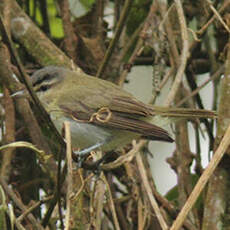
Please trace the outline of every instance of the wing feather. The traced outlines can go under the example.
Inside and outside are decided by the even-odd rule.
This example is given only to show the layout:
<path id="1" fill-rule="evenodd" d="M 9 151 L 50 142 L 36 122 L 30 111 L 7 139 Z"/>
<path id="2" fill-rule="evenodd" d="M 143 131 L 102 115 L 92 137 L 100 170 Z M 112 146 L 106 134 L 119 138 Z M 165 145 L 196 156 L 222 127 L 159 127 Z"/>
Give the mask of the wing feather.
<path id="1" fill-rule="evenodd" d="M 70 113 L 71 114 L 71 118 L 77 121 L 78 122 L 86 122 L 91 123 L 94 125 L 96 125 L 107 128 L 111 128 L 129 131 L 132 132 L 138 133 L 142 136 L 148 139 L 155 140 L 160 140 L 169 142 L 173 142 L 173 140 L 168 133 L 168 132 L 161 128 L 155 125 L 139 119 L 132 118 L 125 113 L 123 113 L 116 111 L 112 111 L 107 108 L 101 108 L 100 110 L 96 111 L 92 111 L 92 109 L 89 109 L 88 112 L 77 111 L 70 111 L 67 107 L 63 106 L 62 107 L 63 111 L 65 111 L 68 117 Z"/>

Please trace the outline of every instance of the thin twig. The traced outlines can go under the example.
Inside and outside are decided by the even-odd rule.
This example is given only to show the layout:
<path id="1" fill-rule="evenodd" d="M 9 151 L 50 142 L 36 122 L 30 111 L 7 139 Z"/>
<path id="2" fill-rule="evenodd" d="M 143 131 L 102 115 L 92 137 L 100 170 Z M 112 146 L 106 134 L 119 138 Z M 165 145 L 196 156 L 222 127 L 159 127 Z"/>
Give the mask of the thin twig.
<path id="1" fill-rule="evenodd" d="M 95 207 L 95 230 L 100 230 L 102 226 L 102 215 L 104 206 L 104 202 L 105 190 L 105 186 L 103 181 L 101 180 L 97 180 L 95 185 L 94 200 L 93 202 Z"/>
<path id="2" fill-rule="evenodd" d="M 155 94 L 154 92 L 150 102 L 148 103 L 151 104 L 155 104 L 155 102 L 157 98 L 157 97 L 170 78 L 174 70 L 172 69 L 174 68 L 170 68 L 170 69 L 165 75 L 159 85 L 158 90 L 159 91 L 155 91 Z"/>
<path id="3" fill-rule="evenodd" d="M 220 22 L 223 26 L 228 32 L 229 33 L 230 33 L 230 29 L 229 28 L 222 18 L 217 11 L 213 6 L 214 5 L 210 4 L 210 8 L 219 20 Z"/>
<path id="4" fill-rule="evenodd" d="M 0 178 L 0 182 L 5 192 L 16 205 L 16 206 L 24 212 L 28 209 L 16 195 L 13 190 L 9 187 L 3 178 Z M 39 222 L 33 215 L 32 213 L 29 213 L 27 217 L 28 217 L 29 220 L 35 228 L 35 229 L 44 230 L 44 229 Z"/>
<path id="5" fill-rule="evenodd" d="M 175 0 L 175 4 L 177 11 L 181 29 L 181 34 L 183 43 L 183 47 L 182 52 L 180 59 L 181 62 L 176 75 L 175 78 L 174 82 L 166 100 L 165 105 L 165 106 L 169 106 L 171 104 L 175 97 L 181 83 L 184 73 L 184 71 L 186 67 L 187 59 L 189 55 L 189 46 L 187 28 L 186 23 L 183 11 L 182 5 L 180 1 L 181 0 Z"/>
<path id="6" fill-rule="evenodd" d="M 64 123 L 65 131 L 66 149 L 67 168 L 67 184 L 66 203 L 66 211 L 65 226 L 65 230 L 69 230 L 70 228 L 70 224 L 71 212 L 70 214 L 71 208 L 71 197 L 73 189 L 73 184 L 72 180 L 73 176 L 72 159 L 72 153 L 71 142 L 70 123 L 66 121 Z"/>
<path id="7" fill-rule="evenodd" d="M 222 73 L 223 75 L 224 71 L 224 65 L 222 66 L 208 79 L 204 82 L 198 87 L 187 96 L 180 101 L 176 104 L 176 107 L 178 107 L 182 105 L 184 103 L 190 98 L 194 96 L 204 87 L 210 82 L 215 80 L 221 76 Z"/>
<path id="8" fill-rule="evenodd" d="M 188 29 L 188 30 L 191 34 L 192 35 L 194 40 L 197 42 L 201 42 L 201 39 L 199 39 L 196 33 L 193 29 L 189 28 Z"/>
<path id="9" fill-rule="evenodd" d="M 128 41 L 126 42 L 128 42 L 124 47 L 122 51 L 120 59 L 121 61 L 124 60 L 125 57 L 132 46 L 133 46 L 134 42 L 138 41 L 140 39 L 140 35 L 139 37 L 141 31 L 143 27 L 143 22 L 142 25 L 141 23 L 135 31 L 129 39 L 128 37 Z M 128 63 L 130 63 L 129 61 Z"/>
<path id="10" fill-rule="evenodd" d="M 55 206 L 57 201 L 58 210 L 58 216 L 60 223 L 60 228 L 63 229 L 64 229 L 63 212 L 61 198 L 61 189 L 63 180 L 62 177 L 65 178 L 66 170 L 64 172 L 64 176 L 62 173 L 62 154 L 63 150 L 61 149 L 59 149 L 58 154 L 58 160 L 57 177 L 57 182 L 56 189 L 54 197 L 56 196 L 56 201 L 53 203 L 55 208 Z M 67 167 L 65 161 L 65 168 Z M 54 199 L 53 200 L 54 202 Z"/>
<path id="11" fill-rule="evenodd" d="M 126 0 L 122 11 L 120 19 L 117 25 L 116 31 L 115 32 L 114 37 L 111 41 L 107 50 L 104 58 L 102 63 L 99 68 L 97 72 L 96 77 L 101 78 L 109 61 L 111 57 L 117 42 L 120 36 L 126 20 L 128 15 L 131 8 L 131 6 L 133 2 L 133 0 Z"/>
<path id="12" fill-rule="evenodd" d="M 214 14 L 206 24 L 198 31 L 197 32 L 198 35 L 202 35 L 206 30 L 212 23 L 215 19 L 216 18 L 216 14 Z M 219 10 L 219 14 L 223 12 L 225 8 L 227 8 L 230 3 L 230 1 L 228 0 L 226 0 L 222 5 L 220 9 Z"/>
<path id="13" fill-rule="evenodd" d="M 138 151 L 146 144 L 146 140 L 140 140 L 138 143 L 134 143 L 133 141 L 133 148 L 126 154 L 121 156 L 113 162 L 102 165 L 101 164 L 101 169 L 107 171 L 118 167 L 122 165 L 131 161 L 135 156 Z"/>
<path id="14" fill-rule="evenodd" d="M 145 169 L 144 165 L 141 158 L 140 153 L 136 155 L 137 164 L 138 166 L 142 181 L 142 182 L 144 186 L 149 199 L 153 209 L 159 222 L 161 227 L 163 230 L 167 230 L 168 228 L 168 227 L 160 211 L 160 209 L 156 201 L 154 196 L 153 195 L 150 184 L 149 183 Z"/>
<path id="15" fill-rule="evenodd" d="M 145 222 L 144 219 L 143 215 L 142 217 L 144 208 L 143 205 L 142 201 L 140 198 L 137 200 L 137 204 L 138 220 L 138 230 L 140 230 L 144 229 Z"/>
<path id="16" fill-rule="evenodd" d="M 26 230 L 20 222 L 15 218 L 14 222 L 15 220 L 15 224 L 18 230 Z"/>
<path id="17" fill-rule="evenodd" d="M 20 215 L 17 219 L 18 223 L 19 223 L 30 213 L 35 209 L 41 205 L 42 204 L 48 201 L 53 198 L 53 195 L 52 195 L 48 197 L 46 197 L 43 199 L 37 202 L 26 210 L 25 212 Z"/>
<path id="18" fill-rule="evenodd" d="M 105 176 L 103 172 L 101 173 L 101 177 L 106 186 L 108 191 L 111 211 L 115 227 L 116 230 L 120 230 L 120 228 L 117 216 L 115 207 L 112 195 L 110 188 L 110 187 Z"/>
<path id="19" fill-rule="evenodd" d="M 200 194 L 204 187 L 216 168 L 218 164 L 224 155 L 230 144 L 230 126 L 229 126 L 226 132 L 214 155 L 212 159 L 205 170 L 204 171 L 190 195 L 187 200 L 181 211 L 170 229 L 171 230 L 179 230 L 188 214 L 197 200 Z"/>
<path id="20" fill-rule="evenodd" d="M 71 21 L 71 15 L 70 10 L 69 1 L 63 0 L 59 0 L 59 5 L 62 10 L 60 10 L 60 14 L 62 18 L 62 21 L 64 33 L 65 35 L 63 40 L 65 47 L 66 54 L 73 59 L 76 64 L 77 59 L 77 55 L 78 39 L 77 35 L 75 33 L 74 29 L 73 24 Z"/>
<path id="21" fill-rule="evenodd" d="M 94 175 L 94 173 L 92 173 L 84 180 L 82 176 L 82 174 L 80 170 L 83 170 L 81 169 L 77 170 L 79 171 L 79 176 L 81 180 L 81 184 L 82 183 L 79 189 L 76 194 L 75 193 L 73 197 L 71 197 L 71 200 L 76 200 L 79 196 L 83 190 L 85 186 L 87 181 L 91 179 Z"/>
<path id="22" fill-rule="evenodd" d="M 4 104 L 5 114 L 7 114 L 7 116 L 5 116 L 5 126 L 4 141 L 7 143 L 11 143 L 15 141 L 15 110 L 13 100 L 10 95 L 9 90 L 5 87 L 3 88 L 4 98 Z M 0 176 L 5 178 L 4 179 L 7 181 L 9 180 L 11 169 L 12 171 L 12 160 L 14 155 L 14 151 L 15 149 L 8 148 L 4 150 L 3 151 L 1 163 L 0 172 Z M 1 73 L 1 69 L 0 71 Z"/>
<path id="23" fill-rule="evenodd" d="M 140 55 L 143 50 L 143 41 L 139 38 L 137 42 L 137 46 L 136 44 L 135 49 L 132 54 L 128 61 L 128 65 L 131 66 L 133 65 L 136 58 Z M 116 83 L 120 86 L 122 86 L 124 83 L 127 76 L 130 71 L 130 67 L 128 67 L 124 69 L 119 78 L 120 79 L 117 79 Z"/>

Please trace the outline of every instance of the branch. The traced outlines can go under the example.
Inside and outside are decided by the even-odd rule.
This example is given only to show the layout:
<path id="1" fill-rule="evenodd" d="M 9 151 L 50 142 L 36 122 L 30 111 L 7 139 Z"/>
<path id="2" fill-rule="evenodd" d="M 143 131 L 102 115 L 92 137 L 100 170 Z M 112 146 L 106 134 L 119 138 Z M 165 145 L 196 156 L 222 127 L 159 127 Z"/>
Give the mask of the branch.
<path id="1" fill-rule="evenodd" d="M 101 78 L 112 55 L 117 42 L 118 42 L 120 36 L 126 20 L 132 5 L 133 1 L 134 0 L 126 0 L 122 11 L 120 19 L 117 25 L 116 31 L 115 32 L 114 37 L 111 41 L 107 50 L 104 58 L 102 63 L 99 68 L 97 72 L 96 77 Z"/>
<path id="2" fill-rule="evenodd" d="M 5 192 L 16 205 L 19 208 L 24 212 L 26 212 L 28 208 L 26 207 L 13 191 L 7 184 L 3 178 L 0 178 L 0 182 L 2 186 L 5 191 Z M 30 213 L 29 215 L 28 213 L 28 218 L 35 228 L 36 229 L 40 230 L 44 230 L 44 229 L 35 217 Z"/>
<path id="3" fill-rule="evenodd" d="M 24 12 L 17 3 L 16 1 L 12 1 L 11 8 L 11 30 L 14 37 L 19 43 L 23 45 L 29 54 L 33 56 L 36 61 L 42 66 L 53 65 L 63 66 L 71 68 L 72 67 L 72 63 L 70 59 L 48 39 L 45 35 L 31 20 Z M 0 3 L 0 12 L 2 13 L 3 10 Z"/>
<path id="4" fill-rule="evenodd" d="M 174 222 L 170 230 L 179 230 L 189 212 L 192 208 L 209 179 L 212 175 L 217 166 L 227 150 L 230 144 L 230 126 L 229 126 L 213 157 L 209 164 L 199 179 L 197 183 L 186 202 L 178 216 Z"/>
<path id="5" fill-rule="evenodd" d="M 70 210 L 71 212 L 71 197 L 73 190 L 73 184 L 72 180 L 73 176 L 72 157 L 71 137 L 70 130 L 70 123 L 66 121 L 64 122 L 65 132 L 65 137 L 67 145 L 66 147 L 66 151 L 67 169 L 67 184 L 66 203 L 66 215 L 65 226 L 65 230 L 66 230 L 70 229 L 71 215 Z"/>
<path id="6" fill-rule="evenodd" d="M 175 0 L 175 4 L 177 11 L 180 24 L 181 28 L 181 34 L 183 43 L 183 47 L 182 52 L 180 59 L 181 62 L 176 75 L 171 89 L 164 104 L 167 106 L 169 106 L 172 102 L 173 101 L 180 86 L 184 73 L 184 71 L 186 67 L 187 59 L 189 55 L 189 45 L 187 29 L 186 23 L 183 11 L 182 5 L 180 1 L 181 0 Z"/>
<path id="7" fill-rule="evenodd" d="M 151 186 L 149 184 L 147 176 L 144 165 L 141 158 L 140 153 L 136 156 L 137 163 L 141 177 L 143 183 L 147 194 L 150 202 L 158 220 L 162 229 L 165 230 L 169 229 L 160 211 L 160 209 L 155 199 L 155 198 L 152 193 Z"/>

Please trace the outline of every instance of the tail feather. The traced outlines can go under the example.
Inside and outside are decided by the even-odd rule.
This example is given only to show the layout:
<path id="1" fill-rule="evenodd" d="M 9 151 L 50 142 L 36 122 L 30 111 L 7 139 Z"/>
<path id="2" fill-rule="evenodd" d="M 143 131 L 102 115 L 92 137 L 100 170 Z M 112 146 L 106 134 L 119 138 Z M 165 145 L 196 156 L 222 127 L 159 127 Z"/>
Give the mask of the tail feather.
<path id="1" fill-rule="evenodd" d="M 151 111 L 152 115 L 156 115 L 172 117 L 185 118 L 209 118 L 213 119 L 217 118 L 217 114 L 216 112 L 211 110 L 197 109 L 182 108 L 178 108 L 160 107 L 154 106 Z"/>

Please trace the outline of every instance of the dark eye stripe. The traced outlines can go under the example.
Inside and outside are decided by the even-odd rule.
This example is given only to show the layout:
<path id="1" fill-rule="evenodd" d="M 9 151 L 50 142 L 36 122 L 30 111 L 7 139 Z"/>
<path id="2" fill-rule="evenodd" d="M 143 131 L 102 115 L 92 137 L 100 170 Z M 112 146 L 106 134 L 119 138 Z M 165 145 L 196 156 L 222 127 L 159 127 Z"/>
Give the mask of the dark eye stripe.
<path id="1" fill-rule="evenodd" d="M 39 84 L 36 84 L 34 87 L 35 92 L 44 92 L 48 90 L 50 88 L 55 86 L 60 80 L 55 78 L 50 81 L 46 80 L 47 81 L 43 81 Z"/>
<path id="2" fill-rule="evenodd" d="M 36 87 L 36 85 L 40 85 L 40 84 L 45 82 L 49 82 L 53 79 L 54 79 L 58 78 L 54 75 L 46 74 L 37 78 L 33 78 L 35 79 L 33 82 L 33 86 Z"/>
<path id="3" fill-rule="evenodd" d="M 48 90 L 50 88 L 54 86 L 59 83 L 59 82 L 63 80 L 63 79 L 58 72 L 54 72 L 50 74 L 51 73 L 45 73 L 41 71 L 39 71 L 32 75 L 32 81 L 33 87 L 36 93 L 37 92 L 44 92 Z"/>
<path id="4" fill-rule="evenodd" d="M 40 87 L 36 89 L 36 92 L 44 92 L 48 90 L 50 88 L 51 88 L 52 85 L 50 84 L 45 84 L 47 85 L 43 84 L 41 85 L 40 86 Z"/>

